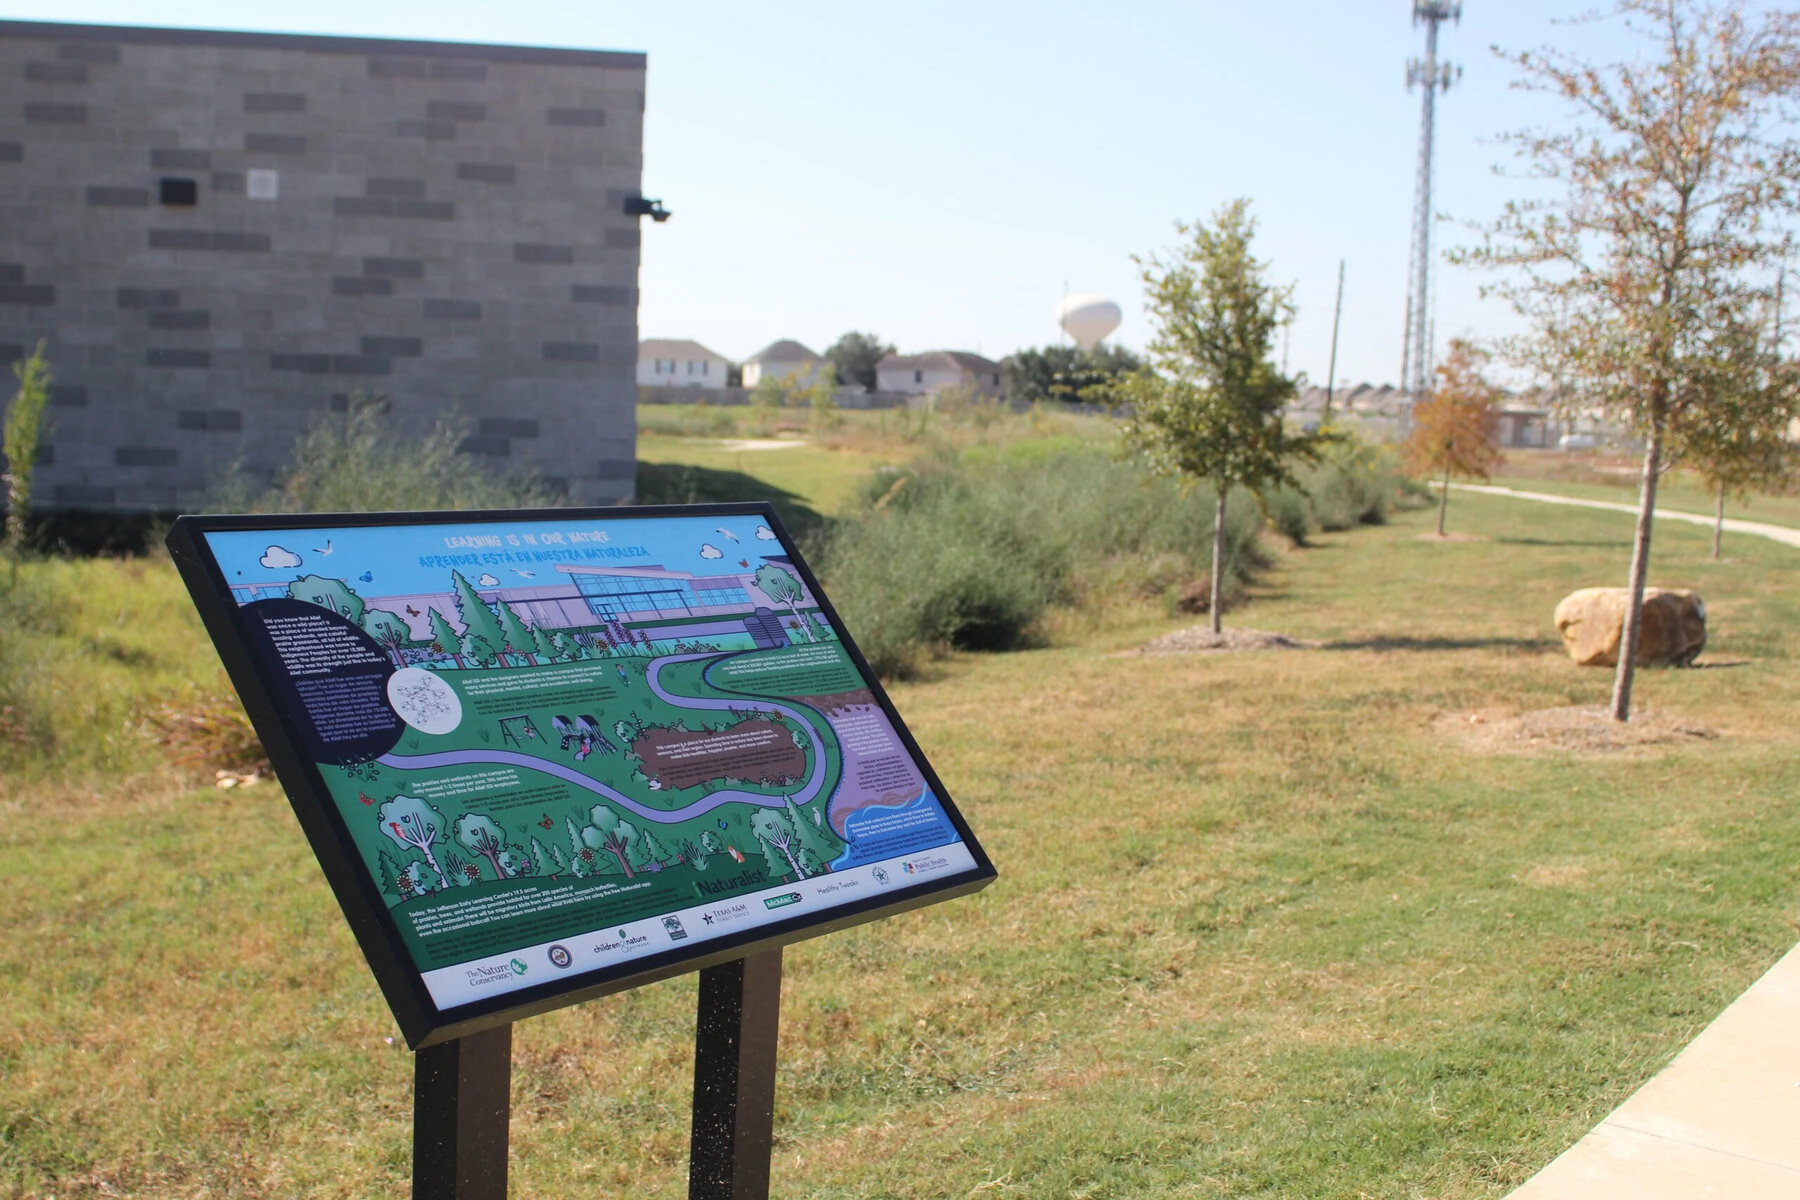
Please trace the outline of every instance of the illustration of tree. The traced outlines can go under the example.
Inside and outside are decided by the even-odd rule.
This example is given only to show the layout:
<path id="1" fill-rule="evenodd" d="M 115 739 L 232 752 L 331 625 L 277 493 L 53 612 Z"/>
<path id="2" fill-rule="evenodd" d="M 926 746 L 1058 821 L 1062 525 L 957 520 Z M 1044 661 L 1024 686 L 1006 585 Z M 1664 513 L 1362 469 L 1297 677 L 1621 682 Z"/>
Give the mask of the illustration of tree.
<path id="1" fill-rule="evenodd" d="M 724 845 L 716 835 L 710 830 L 702 831 L 699 841 L 701 849 L 709 854 L 718 854 L 724 852 Z"/>
<path id="2" fill-rule="evenodd" d="M 552 860 L 557 868 L 557 873 L 572 873 L 570 861 L 563 853 L 560 847 L 552 844 L 550 850 Z"/>
<path id="3" fill-rule="evenodd" d="M 822 867 L 836 856 L 832 846 L 826 840 L 821 827 L 808 819 L 806 810 L 794 804 L 792 797 L 787 796 L 788 807 L 787 814 L 794 829 L 798 841 L 816 863 Z"/>
<path id="4" fill-rule="evenodd" d="M 811 624 L 800 617 L 797 606 L 804 596 L 802 586 L 794 576 L 781 568 L 770 563 L 765 563 L 755 571 L 753 579 L 754 585 L 772 600 L 789 608 L 791 613 L 802 626 L 809 642 L 816 641 L 811 629 Z"/>
<path id="5" fill-rule="evenodd" d="M 1800 146 L 1787 109 L 1800 74 L 1800 44 L 1791 12 L 1695 0 L 1616 0 L 1609 13 L 1643 43 L 1641 53 L 1600 64 L 1552 47 L 1508 56 L 1521 75 L 1515 86 L 1561 98 L 1574 112 L 1563 129 L 1526 129 L 1503 137 L 1533 179 L 1554 182 L 1562 194 L 1555 199 L 1509 203 L 1479 246 L 1452 255 L 1453 261 L 1496 270 L 1500 282 L 1487 289 L 1512 303 L 1530 332 L 1508 344 L 1514 358 L 1565 384 L 1564 407 L 1597 410 L 1627 426 L 1643 443 L 1639 505 L 1610 713 L 1620 723 L 1630 716 L 1658 485 L 1669 451 L 1679 452 L 1681 431 L 1721 398 L 1711 386 L 1721 360 L 1745 353 L 1744 331 L 1772 310 L 1793 212 L 1800 203 Z"/>
<path id="6" fill-rule="evenodd" d="M 322 606 L 359 625 L 364 621 L 366 603 L 343 581 L 309 574 L 296 580 L 288 588 L 289 597 Z"/>
<path id="7" fill-rule="evenodd" d="M 531 628 L 531 634 L 539 656 L 544 662 L 554 661 L 569 655 L 555 632 L 547 632 L 540 625 Z"/>
<path id="8" fill-rule="evenodd" d="M 532 836 L 530 840 L 530 856 L 540 873 L 547 871 L 553 877 L 563 872 L 566 868 L 566 864 L 554 857 L 536 837 Z"/>
<path id="9" fill-rule="evenodd" d="M 411 631 L 405 621 L 396 614 L 385 610 L 371 608 L 366 610 L 362 623 L 364 630 L 385 647 L 394 660 L 396 667 L 405 667 L 402 650 L 411 640 Z"/>
<path id="10" fill-rule="evenodd" d="M 571 846 L 571 856 L 569 860 L 571 874 L 579 878 L 588 876 L 594 873 L 595 851 L 586 845 L 580 829 L 571 818 L 566 817 L 565 821 Z"/>
<path id="11" fill-rule="evenodd" d="M 509 877 L 501 857 L 502 851 L 506 849 L 504 830 L 490 818 L 481 814 L 469 813 L 457 818 L 454 828 L 456 840 L 467 849 L 483 857 L 493 866 L 497 878 L 503 880 Z"/>
<path id="12" fill-rule="evenodd" d="M 639 862 L 642 867 L 651 863 L 668 864 L 674 857 L 659 840 L 650 826 L 646 824 L 639 834 L 640 855 Z"/>
<path id="13" fill-rule="evenodd" d="M 437 653 L 451 655 L 458 669 L 464 668 L 462 652 L 462 637 L 446 617 L 434 606 L 428 610 L 433 639 L 432 648 Z"/>
<path id="14" fill-rule="evenodd" d="M 1496 441 L 1500 390 L 1484 380 L 1480 369 L 1488 356 L 1462 339 L 1451 339 L 1447 359 L 1437 367 L 1438 382 L 1429 399 L 1413 408 L 1414 428 L 1401 449 L 1408 469 L 1416 475 L 1442 475 L 1442 484 L 1437 524 L 1437 536 L 1444 537 L 1451 478 L 1455 476 L 1486 481 L 1503 458 Z"/>
<path id="15" fill-rule="evenodd" d="M 801 859 L 795 835 L 781 811 L 770 809 L 758 809 L 752 816 L 750 823 L 751 832 L 763 845 L 771 863 L 781 869 L 774 874 L 786 875 L 791 873 L 796 880 L 806 878 L 808 874 Z"/>
<path id="16" fill-rule="evenodd" d="M 411 899 L 430 894 L 434 889 L 425 872 L 423 864 L 415 862 L 406 866 L 395 881 L 403 900 Z"/>
<path id="17" fill-rule="evenodd" d="M 447 852 L 444 859 L 444 867 L 451 882 L 459 886 L 470 886 L 478 882 L 481 877 L 480 868 L 476 865 L 466 862 L 453 852 Z"/>
<path id="18" fill-rule="evenodd" d="M 505 600 L 497 604 L 500 627 L 505 641 L 504 650 L 526 657 L 527 665 L 538 666 L 536 656 L 538 649 L 536 640 L 531 630 Z"/>
<path id="19" fill-rule="evenodd" d="M 628 880 L 636 875 L 630 859 L 637 839 L 637 829 L 605 805 L 595 805 L 591 811 L 589 827 L 581 830 L 581 837 L 589 848 L 611 854 Z"/>
<path id="20" fill-rule="evenodd" d="M 1289 430 L 1282 414 L 1297 385 L 1271 360 L 1276 333 L 1292 315 L 1291 289 L 1267 282 L 1265 265 L 1250 253 L 1255 227 L 1246 200 L 1238 199 L 1219 208 L 1211 224 L 1177 222 L 1176 229 L 1189 240 L 1165 259 L 1154 255 L 1137 260 L 1155 330 L 1146 350 L 1147 367 L 1126 377 L 1118 387 L 1119 399 L 1131 405 L 1132 415 L 1123 430 L 1127 444 L 1144 456 L 1155 473 L 1175 476 L 1187 484 L 1205 480 L 1216 495 L 1209 616 L 1213 633 L 1221 630 L 1227 500 L 1233 486 L 1244 486 L 1260 497 L 1271 485 L 1296 484 L 1291 465 L 1296 460 L 1316 461 L 1333 435 Z"/>
<path id="21" fill-rule="evenodd" d="M 709 857 L 705 850 L 690 839 L 684 839 L 679 847 L 679 851 L 682 861 L 692 869 L 698 872 L 704 872 L 708 866 Z"/>
<path id="22" fill-rule="evenodd" d="M 461 640 L 464 656 L 480 666 L 487 666 L 497 661 L 502 667 L 506 665 L 501 651 L 506 642 L 498 618 L 459 571 L 452 571 L 453 585 L 458 614 L 466 630 Z"/>
<path id="23" fill-rule="evenodd" d="M 508 845 L 500 854 L 500 865 L 505 873 L 503 878 L 512 878 L 532 875 L 537 872 L 537 864 L 517 845 Z"/>
<path id="24" fill-rule="evenodd" d="M 399 882 L 404 869 L 399 861 L 384 849 L 378 850 L 377 875 L 384 893 L 402 900 L 407 899 L 407 892 L 403 891 Z"/>
<path id="25" fill-rule="evenodd" d="M 431 847 L 446 840 L 444 817 L 425 800 L 397 794 L 379 808 L 377 818 L 383 834 L 399 845 L 419 851 L 438 878 L 440 887 L 448 885 L 448 880 Z"/>

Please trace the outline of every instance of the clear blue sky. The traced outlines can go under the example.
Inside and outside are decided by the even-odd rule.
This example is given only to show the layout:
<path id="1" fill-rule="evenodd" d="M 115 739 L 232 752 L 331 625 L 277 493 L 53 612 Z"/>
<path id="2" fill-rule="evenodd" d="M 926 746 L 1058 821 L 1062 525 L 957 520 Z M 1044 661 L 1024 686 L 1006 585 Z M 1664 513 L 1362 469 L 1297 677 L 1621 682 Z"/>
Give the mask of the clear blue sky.
<path id="1" fill-rule="evenodd" d="M 1404 85 L 1405 60 L 1423 48 L 1406 0 L 1087 4 L 1009 0 L 911 3 L 507 0 L 327 0 L 269 9 L 221 0 L 8 0 L 4 16 L 22 19 L 169 25 L 640 50 L 649 53 L 644 186 L 676 213 L 666 225 L 645 224 L 640 329 L 645 336 L 691 337 L 737 359 L 782 336 L 820 348 L 848 329 L 872 330 L 905 350 L 972 348 L 993 356 L 1058 339 L 1052 312 L 1066 287 L 1114 297 L 1127 314 L 1117 339 L 1136 347 L 1148 336 L 1132 256 L 1170 245 L 1174 219 L 1202 217 L 1233 196 L 1248 196 L 1261 223 L 1259 246 L 1278 278 L 1298 284 L 1290 363 L 1324 382 L 1338 259 L 1349 260 L 1339 379 L 1395 381 L 1399 370 L 1419 103 Z M 1439 107 L 1438 210 L 1460 221 L 1489 217 L 1514 185 L 1493 178 L 1495 132 L 1556 117 L 1558 109 L 1508 89 L 1511 73 L 1487 48 L 1583 44 L 1605 57 L 1630 51 L 1617 26 L 1570 28 L 1552 22 L 1588 7 L 1582 0 L 1468 0 L 1463 23 L 1445 28 L 1441 51 L 1466 72 Z M 1510 330 L 1509 312 L 1476 296 L 1479 279 L 1441 267 L 1437 313 L 1438 340 Z M 1455 226 L 1440 226 L 1440 245 L 1466 238 Z"/>

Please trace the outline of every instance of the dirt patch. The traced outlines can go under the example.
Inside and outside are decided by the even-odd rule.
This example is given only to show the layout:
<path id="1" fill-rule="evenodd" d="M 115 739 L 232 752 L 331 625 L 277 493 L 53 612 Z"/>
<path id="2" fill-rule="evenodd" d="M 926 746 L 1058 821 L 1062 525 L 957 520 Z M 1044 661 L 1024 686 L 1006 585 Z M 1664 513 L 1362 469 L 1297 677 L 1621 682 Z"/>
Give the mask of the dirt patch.
<path id="1" fill-rule="evenodd" d="M 1652 710 L 1639 710 L 1628 723 L 1615 722 L 1604 708 L 1564 707 L 1514 714 L 1471 712 L 1444 714 L 1435 721 L 1435 728 L 1476 753 L 1499 754 L 1575 753 L 1596 755 L 1640 753 L 1658 748 L 1714 740 L 1718 735 L 1714 730 L 1687 718 Z"/>
<path id="2" fill-rule="evenodd" d="M 1149 654 L 1183 653 L 1209 651 L 1235 651 L 1313 648 L 1319 643 L 1294 639 L 1278 633 L 1250 629 L 1228 628 L 1216 634 L 1205 626 L 1195 626 L 1158 637 L 1140 648 L 1140 653 Z"/>

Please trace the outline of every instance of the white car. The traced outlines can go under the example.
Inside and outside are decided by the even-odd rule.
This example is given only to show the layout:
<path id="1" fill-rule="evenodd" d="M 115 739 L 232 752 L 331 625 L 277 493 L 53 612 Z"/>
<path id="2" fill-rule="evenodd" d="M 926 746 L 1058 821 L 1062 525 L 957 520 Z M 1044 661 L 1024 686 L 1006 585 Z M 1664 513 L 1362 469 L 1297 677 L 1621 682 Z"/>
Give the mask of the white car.
<path id="1" fill-rule="evenodd" d="M 1562 436 L 1558 442 L 1558 448 L 1564 451 L 1591 451 L 1599 448 L 1599 440 L 1595 435 L 1586 433 L 1570 433 Z"/>

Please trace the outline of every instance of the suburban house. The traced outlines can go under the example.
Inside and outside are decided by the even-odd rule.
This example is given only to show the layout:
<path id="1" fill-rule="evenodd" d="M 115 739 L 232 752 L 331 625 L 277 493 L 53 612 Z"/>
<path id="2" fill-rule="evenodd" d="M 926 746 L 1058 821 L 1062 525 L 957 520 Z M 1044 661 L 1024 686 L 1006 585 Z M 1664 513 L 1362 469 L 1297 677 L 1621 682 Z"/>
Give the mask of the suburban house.
<path id="1" fill-rule="evenodd" d="M 811 383 L 826 360 L 800 343 L 785 339 L 774 342 L 745 361 L 742 370 L 742 385 L 747 388 L 753 388 L 765 377 L 804 384 Z"/>
<path id="2" fill-rule="evenodd" d="M 637 384 L 641 387 L 701 388 L 719 390 L 726 388 L 729 363 L 725 357 L 694 341 L 682 339 L 645 339 L 639 342 L 636 374 Z"/>
<path id="3" fill-rule="evenodd" d="M 1004 370 L 1000 365 L 978 354 L 962 351 L 936 350 L 914 355 L 888 354 L 877 365 L 877 391 L 918 395 L 956 388 L 967 389 L 995 397 L 1004 391 Z"/>

